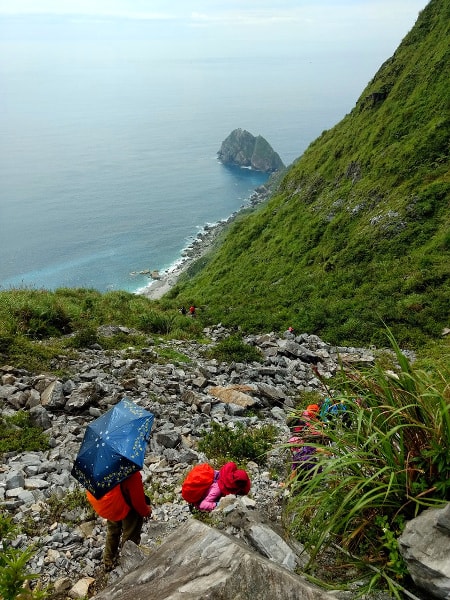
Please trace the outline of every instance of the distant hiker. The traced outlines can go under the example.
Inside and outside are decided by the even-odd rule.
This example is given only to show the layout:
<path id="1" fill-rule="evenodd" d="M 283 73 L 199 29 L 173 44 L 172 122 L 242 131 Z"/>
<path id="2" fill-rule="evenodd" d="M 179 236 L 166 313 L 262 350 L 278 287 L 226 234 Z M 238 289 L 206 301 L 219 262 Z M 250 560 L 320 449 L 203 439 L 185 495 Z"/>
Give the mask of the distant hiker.
<path id="1" fill-rule="evenodd" d="M 333 402 L 331 398 L 327 396 L 328 397 L 325 397 L 323 401 L 320 409 L 319 416 L 320 418 L 323 423 L 327 423 L 328 420 L 330 416 L 329 411 L 330 407 L 332 406 Z"/>
<path id="2" fill-rule="evenodd" d="M 320 414 L 322 420 L 328 427 L 333 428 L 341 422 L 344 427 L 349 428 L 351 425 L 351 418 L 346 404 L 344 400 L 336 401 L 329 398 L 326 398 L 323 404 Z"/>
<path id="3" fill-rule="evenodd" d="M 194 467 L 188 474 L 182 486 L 182 497 L 193 507 L 201 511 L 211 511 L 216 508 L 222 496 L 226 496 L 231 494 L 238 495 L 245 495 L 249 493 L 251 484 L 248 474 L 245 470 L 238 469 L 234 462 L 228 462 L 219 470 L 214 470 L 211 466 L 205 464 Z"/>
<path id="4" fill-rule="evenodd" d="M 189 313 L 191 317 L 195 317 L 196 315 L 196 309 L 195 305 L 191 305 L 189 309 Z"/>
<path id="5" fill-rule="evenodd" d="M 180 313 L 184 315 L 188 314 L 187 313 L 187 311 L 185 307 L 185 306 L 182 306 L 180 310 Z"/>
<path id="6" fill-rule="evenodd" d="M 103 559 L 105 571 L 109 572 L 116 566 L 119 548 L 129 539 L 139 546 L 141 535 L 142 526 L 145 518 L 149 518 L 153 512 L 149 504 L 149 499 L 145 496 L 141 473 L 137 471 L 131 475 L 99 499 L 95 498 L 91 493 L 87 491 L 87 498 L 95 511 L 100 517 L 107 519 L 107 532 Z"/>
<path id="7" fill-rule="evenodd" d="M 291 474 L 290 479 L 296 478 L 311 478 L 316 473 L 320 473 L 323 469 L 317 466 L 318 462 L 318 452 L 321 452 L 316 446 L 310 445 L 313 442 L 309 442 L 297 436 L 293 436 L 289 440 L 292 464 L 291 465 Z"/>
<path id="8" fill-rule="evenodd" d="M 312 420 L 319 420 L 320 410 L 320 406 L 317 404 L 308 404 L 303 414 L 305 416 Z"/>
<path id="9" fill-rule="evenodd" d="M 291 325 L 285 332 L 284 335 L 285 339 L 295 339 L 295 336 L 294 329 Z"/>
<path id="10" fill-rule="evenodd" d="M 322 423 L 320 417 L 319 419 L 320 408 L 318 404 L 309 404 L 300 416 L 290 420 L 292 433 L 302 435 L 300 434 L 310 433 L 314 435 L 318 435 L 322 433 Z"/>

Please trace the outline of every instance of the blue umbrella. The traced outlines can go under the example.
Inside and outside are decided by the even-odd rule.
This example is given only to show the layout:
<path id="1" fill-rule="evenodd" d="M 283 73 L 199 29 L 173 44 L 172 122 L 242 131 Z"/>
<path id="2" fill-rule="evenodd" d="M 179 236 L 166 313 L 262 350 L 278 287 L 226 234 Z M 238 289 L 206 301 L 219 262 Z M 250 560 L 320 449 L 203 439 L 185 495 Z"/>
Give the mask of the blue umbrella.
<path id="1" fill-rule="evenodd" d="M 154 418 L 153 414 L 138 406 L 125 398 L 100 417 L 87 426 L 81 446 L 73 467 L 71 473 L 78 481 L 98 499 L 134 472 L 142 469 L 147 444 L 149 440 Z"/>

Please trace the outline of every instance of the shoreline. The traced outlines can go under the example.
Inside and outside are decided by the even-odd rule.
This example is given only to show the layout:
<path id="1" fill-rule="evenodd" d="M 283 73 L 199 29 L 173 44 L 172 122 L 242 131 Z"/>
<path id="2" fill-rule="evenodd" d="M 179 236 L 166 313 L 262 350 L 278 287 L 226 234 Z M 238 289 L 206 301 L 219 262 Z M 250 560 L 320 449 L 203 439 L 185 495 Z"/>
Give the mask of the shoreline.
<path id="1" fill-rule="evenodd" d="M 192 242 L 181 252 L 181 258 L 166 270 L 161 273 L 159 279 L 154 280 L 144 287 L 134 292 L 139 295 L 143 295 L 147 298 L 153 300 L 159 299 L 172 289 L 176 284 L 180 276 L 196 261 L 202 257 L 212 248 L 213 244 L 220 233 L 224 230 L 226 226 L 233 222 L 242 211 L 248 208 L 252 208 L 259 204 L 269 197 L 270 191 L 265 183 L 254 190 L 248 200 L 248 204 L 241 205 L 240 209 L 231 214 L 228 218 L 211 225 L 205 225 Z"/>

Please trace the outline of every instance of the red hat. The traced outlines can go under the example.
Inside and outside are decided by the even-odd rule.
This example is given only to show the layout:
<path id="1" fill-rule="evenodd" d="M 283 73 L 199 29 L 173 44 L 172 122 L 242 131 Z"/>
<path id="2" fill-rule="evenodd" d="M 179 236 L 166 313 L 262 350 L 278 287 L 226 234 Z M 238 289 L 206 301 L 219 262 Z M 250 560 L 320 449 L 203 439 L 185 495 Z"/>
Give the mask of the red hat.
<path id="1" fill-rule="evenodd" d="M 225 495 L 233 494 L 240 495 L 246 495 L 250 491 L 251 483 L 247 472 L 244 470 L 237 469 L 237 465 L 233 462 L 228 462 L 221 468 L 219 473 L 218 484 L 222 494 Z"/>
<path id="2" fill-rule="evenodd" d="M 319 405 L 315 404 L 311 404 L 307 406 L 306 411 L 311 412 L 309 413 L 318 414 L 320 410 L 320 409 Z"/>

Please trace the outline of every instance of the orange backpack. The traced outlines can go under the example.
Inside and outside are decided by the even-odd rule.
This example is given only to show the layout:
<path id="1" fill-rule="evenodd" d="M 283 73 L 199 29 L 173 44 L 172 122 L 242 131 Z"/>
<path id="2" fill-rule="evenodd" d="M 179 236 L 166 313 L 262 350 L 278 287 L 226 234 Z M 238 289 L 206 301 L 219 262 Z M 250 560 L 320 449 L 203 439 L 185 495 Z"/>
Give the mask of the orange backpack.
<path id="1" fill-rule="evenodd" d="M 182 485 L 182 489 L 181 494 L 184 500 L 191 504 L 197 504 L 205 497 L 210 487 L 214 481 L 215 472 L 212 466 L 206 463 L 200 463 L 202 464 L 195 465 L 187 475 Z"/>

